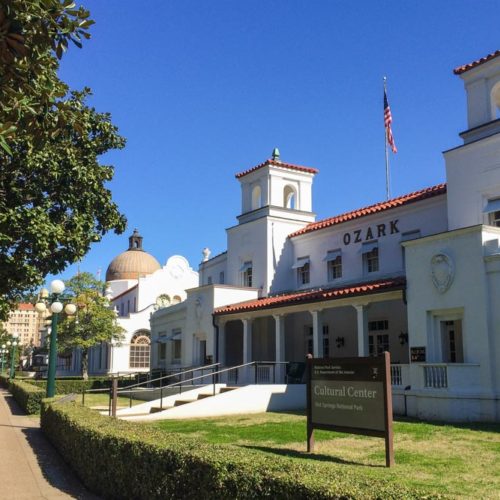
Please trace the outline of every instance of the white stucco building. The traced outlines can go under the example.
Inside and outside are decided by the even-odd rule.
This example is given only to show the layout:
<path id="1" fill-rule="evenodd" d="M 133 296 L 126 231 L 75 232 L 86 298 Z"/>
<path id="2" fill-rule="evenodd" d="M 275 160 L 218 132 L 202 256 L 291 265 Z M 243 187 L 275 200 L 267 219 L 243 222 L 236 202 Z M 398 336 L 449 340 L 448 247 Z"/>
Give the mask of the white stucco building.
<path id="1" fill-rule="evenodd" d="M 306 355 L 339 357 L 375 355 L 389 349 L 391 355 L 394 410 L 427 419 L 500 421 L 500 215 L 500 50 L 493 54 L 454 70 L 463 80 L 467 94 L 468 130 L 460 134 L 464 144 L 445 152 L 446 183 L 316 222 L 312 207 L 312 185 L 317 169 L 282 162 L 276 149 L 271 159 L 236 175 L 241 187 L 241 214 L 236 225 L 227 229 L 227 251 L 210 259 L 207 251 L 199 270 L 199 286 L 187 290 L 187 301 L 155 312 L 151 318 L 153 366 L 161 368 L 199 366 L 212 360 L 228 367 L 258 361 L 302 363 Z M 268 365 L 274 376 L 285 378 L 283 366 Z"/>
<path id="2" fill-rule="evenodd" d="M 123 340 L 118 344 L 103 344 L 92 349 L 89 354 L 89 372 L 93 374 L 102 374 L 107 373 L 120 374 L 150 371 L 150 360 L 151 342 L 149 318 L 154 311 L 186 300 L 186 290 L 198 284 L 198 273 L 192 269 L 184 257 L 177 255 L 171 256 L 163 267 L 152 255 L 142 249 L 142 238 L 135 229 L 129 240 L 129 248 L 113 259 L 106 272 L 107 289 L 106 293 L 118 317 L 118 323 L 125 331 Z"/>

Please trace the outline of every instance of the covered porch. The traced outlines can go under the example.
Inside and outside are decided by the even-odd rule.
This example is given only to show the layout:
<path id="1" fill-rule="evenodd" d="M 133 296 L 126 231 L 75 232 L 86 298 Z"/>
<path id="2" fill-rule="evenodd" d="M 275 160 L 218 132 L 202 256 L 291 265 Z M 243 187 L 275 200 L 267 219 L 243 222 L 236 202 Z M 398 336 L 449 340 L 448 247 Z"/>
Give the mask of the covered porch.
<path id="1" fill-rule="evenodd" d="M 405 279 L 399 277 L 346 287 L 287 294 L 234 304 L 216 309 L 214 315 L 218 331 L 215 348 L 220 366 L 239 367 L 227 372 L 227 383 L 304 383 L 305 357 L 350 357 L 376 355 L 388 350 L 394 363 L 393 374 L 396 378 L 405 371 L 399 367 L 409 362 L 406 306 L 405 301 Z"/>

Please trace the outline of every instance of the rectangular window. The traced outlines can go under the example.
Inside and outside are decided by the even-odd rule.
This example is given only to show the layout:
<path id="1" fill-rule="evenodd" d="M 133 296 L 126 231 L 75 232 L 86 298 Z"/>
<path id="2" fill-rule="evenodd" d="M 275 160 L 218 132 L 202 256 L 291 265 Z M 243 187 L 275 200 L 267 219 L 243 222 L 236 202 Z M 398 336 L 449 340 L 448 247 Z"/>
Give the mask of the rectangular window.
<path id="1" fill-rule="evenodd" d="M 306 264 L 297 270 L 298 274 L 298 279 L 299 285 L 302 285 L 309 284 L 310 280 L 310 268 L 309 263 L 306 263 Z"/>
<path id="2" fill-rule="evenodd" d="M 166 344 L 164 343 L 159 343 L 158 354 L 158 360 L 160 361 L 164 361 L 166 357 Z"/>
<path id="3" fill-rule="evenodd" d="M 127 300 L 127 314 L 131 313 L 130 312 L 130 300 Z"/>
<path id="4" fill-rule="evenodd" d="M 173 361 L 180 361 L 181 359 L 181 341 L 180 339 L 176 339 L 174 340 L 173 341 Z"/>
<path id="5" fill-rule="evenodd" d="M 328 281 L 332 281 L 342 277 L 342 249 L 329 250 L 323 260 L 327 262 L 327 273 Z"/>
<path id="6" fill-rule="evenodd" d="M 244 282 L 244 286 L 251 287 L 253 286 L 253 271 L 251 265 L 245 270 L 243 278 Z"/>
<path id="7" fill-rule="evenodd" d="M 487 204 L 483 211 L 484 213 L 488 215 L 488 224 L 493 226 L 500 227 L 500 198 L 495 198 L 497 199 L 492 199 L 488 200 Z"/>
<path id="8" fill-rule="evenodd" d="M 208 276 L 207 280 L 207 284 L 210 285 L 212 284 L 212 276 Z"/>
<path id="9" fill-rule="evenodd" d="M 330 351 L 330 346 L 329 329 L 328 325 L 323 325 L 323 357 L 329 357 Z"/>
<path id="10" fill-rule="evenodd" d="M 240 269 L 242 284 L 244 286 L 252 287 L 253 283 L 253 277 L 252 262 L 250 261 L 245 261 Z"/>
<path id="11" fill-rule="evenodd" d="M 220 284 L 224 284 L 225 278 L 224 273 L 222 270 L 219 275 L 219 282 Z"/>
<path id="12" fill-rule="evenodd" d="M 489 215 L 489 224 L 493 226 L 500 227 L 500 211 L 494 211 L 496 212 L 491 212 Z"/>
<path id="13" fill-rule="evenodd" d="M 454 320 L 452 321 L 441 321 L 443 362 L 450 363 L 464 363 L 462 331 L 462 320 Z"/>
<path id="14" fill-rule="evenodd" d="M 363 266 L 366 273 L 371 273 L 379 271 L 379 256 L 378 247 L 374 247 L 374 248 L 367 252 L 363 254 Z"/>
<path id="15" fill-rule="evenodd" d="M 299 286 L 301 286 L 310 283 L 310 262 L 309 257 L 298 257 L 295 263 L 292 267 L 292 269 L 296 270 L 297 274 L 297 281 Z"/>
<path id="16" fill-rule="evenodd" d="M 329 260 L 328 263 L 328 280 L 330 281 L 341 278 L 342 276 L 342 258 L 343 257 L 339 256 L 333 260 Z"/>
<path id="17" fill-rule="evenodd" d="M 369 356 L 378 356 L 382 355 L 384 351 L 389 351 L 389 334 L 379 334 L 375 335 L 369 335 Z"/>
<path id="18" fill-rule="evenodd" d="M 385 331 L 389 329 L 388 320 L 376 320 L 374 321 L 369 321 L 368 324 L 368 330 L 369 332 L 378 331 Z"/>

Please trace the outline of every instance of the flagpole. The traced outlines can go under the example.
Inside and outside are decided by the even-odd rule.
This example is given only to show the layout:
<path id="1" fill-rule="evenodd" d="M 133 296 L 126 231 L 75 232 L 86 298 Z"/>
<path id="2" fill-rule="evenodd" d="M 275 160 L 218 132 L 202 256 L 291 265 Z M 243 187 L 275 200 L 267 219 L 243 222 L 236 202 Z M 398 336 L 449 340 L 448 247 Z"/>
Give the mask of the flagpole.
<path id="1" fill-rule="evenodd" d="M 386 181 L 386 197 L 388 201 L 390 198 L 390 180 L 389 165 L 388 148 L 387 133 L 387 129 L 384 125 L 385 145 L 385 159 Z M 386 84 L 387 78 L 385 75 L 383 78 L 384 91 L 384 95 L 386 95 Z"/>

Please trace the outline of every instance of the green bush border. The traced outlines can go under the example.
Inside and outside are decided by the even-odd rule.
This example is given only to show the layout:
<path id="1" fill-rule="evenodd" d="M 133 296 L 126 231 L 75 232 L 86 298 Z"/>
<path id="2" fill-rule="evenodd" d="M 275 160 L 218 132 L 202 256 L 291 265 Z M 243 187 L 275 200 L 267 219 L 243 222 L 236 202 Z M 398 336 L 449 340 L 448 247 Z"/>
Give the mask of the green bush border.
<path id="1" fill-rule="evenodd" d="M 10 381 L 8 376 L 4 374 L 0 374 L 0 387 L 2 387 L 6 389 L 9 389 L 9 383 Z"/>
<path id="2" fill-rule="evenodd" d="M 394 498 L 419 498 L 421 494 L 395 482 L 370 478 L 349 468 L 332 465 L 322 460 L 299 460 L 250 448 L 228 445 L 215 445 L 201 442 L 195 438 L 177 433 L 167 433 L 149 425 L 127 422 L 103 416 L 76 403 L 59 403 L 45 400 L 42 406 L 41 425 L 45 434 L 90 490 L 106 498 L 127 499 L 164 499 L 171 498 L 194 499 L 243 499 L 256 498 L 299 499 Z"/>
<path id="3" fill-rule="evenodd" d="M 79 378 L 56 378 L 55 385 L 55 393 L 59 395 L 63 394 L 80 393 L 84 390 L 106 388 L 110 387 L 110 378 L 94 378 L 86 380 Z M 33 380 L 33 379 L 26 382 L 32 385 L 44 389 L 46 388 L 46 380 Z"/>
<path id="4" fill-rule="evenodd" d="M 6 377 L 2 377 L 2 385 L 7 387 L 20 407 L 28 414 L 35 414 L 40 413 L 42 399 L 45 397 L 45 390 L 20 380 L 13 379 L 9 381 Z"/>

